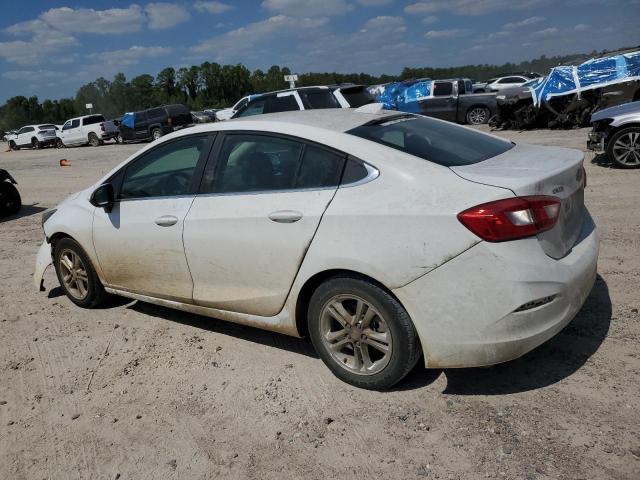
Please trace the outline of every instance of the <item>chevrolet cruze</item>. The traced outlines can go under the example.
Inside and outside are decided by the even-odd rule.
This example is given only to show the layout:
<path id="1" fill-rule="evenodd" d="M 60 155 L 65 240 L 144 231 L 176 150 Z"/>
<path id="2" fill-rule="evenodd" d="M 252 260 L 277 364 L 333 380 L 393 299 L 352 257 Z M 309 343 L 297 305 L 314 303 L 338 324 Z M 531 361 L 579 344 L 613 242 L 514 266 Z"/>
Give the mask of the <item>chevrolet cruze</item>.
<path id="1" fill-rule="evenodd" d="M 192 127 L 169 135 L 146 146 L 87 189 L 73 195 L 43 215 L 45 239 L 38 254 L 34 282 L 42 289 L 44 270 L 53 262 L 60 284 L 72 302 L 91 309 L 112 294 L 296 336 L 309 336 L 319 356 L 338 378 L 362 388 L 385 389 L 399 382 L 422 357 L 427 368 L 484 366 L 517 358 L 556 334 L 575 316 L 592 288 L 596 274 L 598 243 L 596 228 L 583 202 L 585 178 L 581 151 L 517 144 L 454 124 L 410 114 L 379 111 L 376 104 L 353 110 L 318 110 L 281 113 Z"/>

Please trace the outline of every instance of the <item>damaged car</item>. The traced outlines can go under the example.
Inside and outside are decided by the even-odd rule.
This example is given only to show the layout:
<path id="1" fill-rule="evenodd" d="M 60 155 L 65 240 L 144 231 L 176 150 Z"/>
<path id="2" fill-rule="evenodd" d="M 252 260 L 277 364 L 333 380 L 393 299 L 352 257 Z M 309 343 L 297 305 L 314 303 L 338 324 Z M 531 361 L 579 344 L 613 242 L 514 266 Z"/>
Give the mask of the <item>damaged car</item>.
<path id="1" fill-rule="evenodd" d="M 8 171 L 0 168 L 0 217 L 3 217 L 13 215 L 19 212 L 22 206 L 21 197 L 16 187 L 17 183 Z"/>
<path id="2" fill-rule="evenodd" d="M 608 160 L 614 165 L 621 168 L 640 168 L 640 101 L 629 103 L 601 110 L 592 115 L 591 120 L 593 128 L 589 134 L 587 148 L 598 153 L 606 152 Z"/>
<path id="3" fill-rule="evenodd" d="M 534 80 L 522 86 L 500 92 L 496 97 L 497 113 L 490 123 L 491 127 L 503 129 L 556 128 L 586 127 L 590 125 L 591 115 L 598 110 L 634 101 L 640 100 L 640 51 L 628 53 L 590 60 L 578 66 L 561 66 L 553 68 L 548 76 Z"/>
<path id="4" fill-rule="evenodd" d="M 169 134 L 138 151 L 94 183 L 43 214 L 44 240 L 37 255 L 34 285 L 40 290 L 45 269 L 52 263 L 63 291 L 78 307 L 95 308 L 109 293 L 294 336 L 309 336 L 319 356 L 337 377 L 360 388 L 385 389 L 397 384 L 422 358 L 427 368 L 485 366 L 517 358 L 554 336 L 572 320 L 587 298 L 595 280 L 598 251 L 598 232 L 585 206 L 583 154 L 578 150 L 517 144 L 442 120 L 366 106 L 356 109 L 326 109 L 284 112 L 200 125 Z"/>

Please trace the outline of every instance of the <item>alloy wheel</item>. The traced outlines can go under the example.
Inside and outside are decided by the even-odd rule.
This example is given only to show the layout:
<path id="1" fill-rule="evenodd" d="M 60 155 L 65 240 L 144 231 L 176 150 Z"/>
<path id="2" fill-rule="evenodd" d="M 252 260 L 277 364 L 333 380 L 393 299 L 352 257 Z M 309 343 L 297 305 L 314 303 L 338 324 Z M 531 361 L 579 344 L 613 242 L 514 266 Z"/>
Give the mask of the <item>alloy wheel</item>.
<path id="1" fill-rule="evenodd" d="M 75 252 L 66 248 L 60 256 L 60 270 L 63 283 L 67 292 L 75 298 L 81 300 L 87 296 L 89 287 L 88 276 L 86 268 L 80 256 Z"/>
<path id="2" fill-rule="evenodd" d="M 349 372 L 361 375 L 372 375 L 384 369 L 390 361 L 393 345 L 391 332 L 386 321 L 376 308 L 368 302 L 359 297 L 351 295 L 337 295 L 328 300 L 322 309 L 320 318 L 321 338 L 325 347 L 335 361 Z"/>
<path id="3" fill-rule="evenodd" d="M 640 132 L 633 132 L 633 131 L 620 136 L 613 145 L 613 155 L 615 156 L 615 160 L 620 163 L 625 165 L 634 166 L 640 165 Z"/>
<path id="4" fill-rule="evenodd" d="M 487 114 L 486 109 L 482 108 L 475 108 L 470 111 L 468 115 L 469 123 L 476 125 L 485 123 L 487 119 Z"/>

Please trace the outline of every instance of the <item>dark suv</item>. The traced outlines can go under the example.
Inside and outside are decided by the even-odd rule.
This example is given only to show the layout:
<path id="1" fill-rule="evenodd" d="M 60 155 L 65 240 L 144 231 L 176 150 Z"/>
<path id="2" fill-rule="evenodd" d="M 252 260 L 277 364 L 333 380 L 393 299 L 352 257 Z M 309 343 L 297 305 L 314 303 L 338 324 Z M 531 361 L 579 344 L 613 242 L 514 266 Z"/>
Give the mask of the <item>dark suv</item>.
<path id="1" fill-rule="evenodd" d="M 150 139 L 154 140 L 164 135 L 184 127 L 191 125 L 193 121 L 190 111 L 187 107 L 181 104 L 175 104 L 173 105 L 166 105 L 132 113 L 125 113 L 122 118 L 118 127 L 119 133 L 117 138 L 118 142 L 144 140 Z"/>

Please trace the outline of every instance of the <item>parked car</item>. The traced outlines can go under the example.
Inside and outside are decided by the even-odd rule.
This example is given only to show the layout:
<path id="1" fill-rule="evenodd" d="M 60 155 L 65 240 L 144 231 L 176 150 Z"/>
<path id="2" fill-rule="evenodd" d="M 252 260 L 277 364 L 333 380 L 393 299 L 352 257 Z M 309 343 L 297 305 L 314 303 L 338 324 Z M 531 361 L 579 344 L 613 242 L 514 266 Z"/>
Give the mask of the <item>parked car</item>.
<path id="1" fill-rule="evenodd" d="M 499 92 L 509 88 L 520 86 L 535 78 L 540 77 L 540 74 L 510 74 L 512 75 L 492 78 L 485 82 L 477 82 L 472 85 L 472 90 L 474 93 Z"/>
<path id="2" fill-rule="evenodd" d="M 100 114 L 93 114 L 67 120 L 58 134 L 57 147 L 67 147 L 85 145 L 97 146 L 102 145 L 104 141 L 116 138 L 118 131 L 113 122 L 105 120 L 104 116 Z"/>
<path id="3" fill-rule="evenodd" d="M 591 117 L 593 128 L 589 135 L 587 147 L 591 150 L 601 153 L 606 152 L 608 158 L 611 163 L 621 168 L 640 168 L 640 101 L 637 101 L 604 109 L 596 112 Z"/>
<path id="4" fill-rule="evenodd" d="M 231 119 L 239 110 L 246 106 L 246 104 L 256 95 L 247 95 L 236 102 L 232 107 L 219 110 L 215 112 L 217 120 L 222 121 Z"/>
<path id="5" fill-rule="evenodd" d="M 413 114 L 376 111 L 368 104 L 360 109 L 331 109 L 282 113 L 193 126 L 150 144 L 90 186 L 43 214 L 44 240 L 37 256 L 34 284 L 42 289 L 44 271 L 52 262 L 64 292 L 78 307 L 97 307 L 109 293 L 296 336 L 309 335 L 320 357 L 339 378 L 361 388 L 386 389 L 402 379 L 423 356 L 427 368 L 489 365 L 519 357 L 558 333 L 580 309 L 595 282 L 598 251 L 597 230 L 584 204 L 583 152 L 563 148 L 520 145 L 450 123 Z"/>
<path id="6" fill-rule="evenodd" d="M 0 217 L 9 216 L 18 213 L 21 208 L 21 197 L 15 185 L 17 184 L 16 180 L 4 169 L 0 169 Z"/>
<path id="7" fill-rule="evenodd" d="M 495 94 L 471 94 L 471 80 L 463 78 L 452 79 L 438 80 L 425 79 L 411 80 L 372 87 L 371 91 L 376 92 L 376 100 L 384 105 L 386 109 L 414 113 L 459 123 L 478 124 L 485 124 L 495 112 L 496 105 Z"/>
<path id="8" fill-rule="evenodd" d="M 9 146 L 13 150 L 17 150 L 21 148 L 29 148 L 38 149 L 43 147 L 56 145 L 57 140 L 58 138 L 56 132 L 55 125 L 49 124 L 42 125 L 30 125 L 20 128 L 17 133 L 6 136 Z"/>
<path id="9" fill-rule="evenodd" d="M 300 110 L 335 108 L 348 108 L 342 106 L 329 87 L 325 86 L 315 86 L 313 87 L 301 87 L 257 95 L 253 96 L 249 101 L 234 114 L 232 118 L 238 118 L 262 114 Z"/>
<path id="10" fill-rule="evenodd" d="M 193 118 L 190 111 L 185 105 L 179 104 L 171 104 L 131 113 L 126 113 L 122 118 L 119 128 L 118 142 L 148 140 L 156 140 L 164 135 L 193 124 Z"/>

